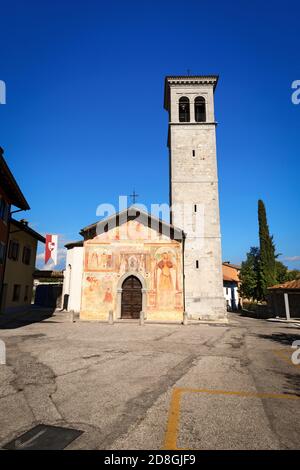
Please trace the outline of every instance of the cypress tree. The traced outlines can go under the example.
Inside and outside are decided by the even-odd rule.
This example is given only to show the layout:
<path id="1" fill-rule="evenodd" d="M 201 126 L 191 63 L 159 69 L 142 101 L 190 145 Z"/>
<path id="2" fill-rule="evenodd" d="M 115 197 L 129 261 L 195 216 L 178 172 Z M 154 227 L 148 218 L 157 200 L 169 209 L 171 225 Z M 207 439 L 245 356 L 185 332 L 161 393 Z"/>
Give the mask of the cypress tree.
<path id="1" fill-rule="evenodd" d="M 267 291 L 267 287 L 269 287 L 276 284 L 276 264 L 275 245 L 273 241 L 273 236 L 270 236 L 269 229 L 267 221 L 266 211 L 265 206 L 262 200 L 258 200 L 258 214 L 259 232 L 260 254 L 258 289 L 260 299 L 263 300 L 266 298 Z"/>

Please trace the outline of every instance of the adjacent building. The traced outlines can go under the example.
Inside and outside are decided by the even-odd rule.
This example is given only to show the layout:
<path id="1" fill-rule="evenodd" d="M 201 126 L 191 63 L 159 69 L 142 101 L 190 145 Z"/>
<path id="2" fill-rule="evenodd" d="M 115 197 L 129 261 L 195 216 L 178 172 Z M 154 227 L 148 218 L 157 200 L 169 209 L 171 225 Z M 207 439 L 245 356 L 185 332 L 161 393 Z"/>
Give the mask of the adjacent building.
<path id="1" fill-rule="evenodd" d="M 0 308 L 3 304 L 3 284 L 6 261 L 7 250 L 9 238 L 11 206 L 15 206 L 19 210 L 29 210 L 30 208 L 22 192 L 8 166 L 3 156 L 4 150 L 0 147 Z"/>
<path id="2" fill-rule="evenodd" d="M 239 285 L 240 283 L 239 278 L 240 266 L 233 264 L 229 262 L 223 262 L 222 266 L 223 276 L 223 284 L 224 296 L 226 301 L 227 309 L 231 311 L 235 311 L 239 309 L 240 305 L 239 290 Z"/>
<path id="3" fill-rule="evenodd" d="M 52 308 L 61 307 L 62 299 L 62 290 L 64 275 L 63 271 L 47 270 L 36 270 L 33 275 L 34 279 L 34 302 L 36 306 L 47 307 Z"/>
<path id="4" fill-rule="evenodd" d="M 28 226 L 28 222 L 23 219 L 19 221 L 11 219 L 10 223 L 9 240 L 8 244 L 6 265 L 4 277 L 2 300 L 2 312 L 6 313 L 26 311 L 31 304 L 32 300 L 33 285 L 36 257 L 38 242 L 45 243 L 45 238 Z"/>
<path id="5" fill-rule="evenodd" d="M 300 319 L 300 279 L 297 280 L 289 281 L 282 284 L 275 285 L 268 288 L 268 296 L 267 298 L 269 311 L 275 317 L 285 317 L 288 321 L 292 318 Z"/>

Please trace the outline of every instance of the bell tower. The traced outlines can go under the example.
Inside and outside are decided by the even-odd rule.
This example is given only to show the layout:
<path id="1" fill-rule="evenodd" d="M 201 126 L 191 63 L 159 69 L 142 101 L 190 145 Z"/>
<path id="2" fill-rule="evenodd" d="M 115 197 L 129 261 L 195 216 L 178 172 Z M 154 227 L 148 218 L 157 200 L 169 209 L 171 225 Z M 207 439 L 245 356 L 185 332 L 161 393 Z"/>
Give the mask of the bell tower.
<path id="1" fill-rule="evenodd" d="M 185 232 L 186 236 L 184 254 L 184 273 L 185 309 L 189 318 L 208 320 L 226 318 L 225 300 L 223 293 L 223 286 L 218 188 L 216 149 L 216 125 L 214 111 L 214 93 L 218 80 L 218 76 L 167 76 L 165 80 L 165 91 L 164 106 L 169 114 L 169 121 L 168 144 L 169 150 L 171 223 Z"/>

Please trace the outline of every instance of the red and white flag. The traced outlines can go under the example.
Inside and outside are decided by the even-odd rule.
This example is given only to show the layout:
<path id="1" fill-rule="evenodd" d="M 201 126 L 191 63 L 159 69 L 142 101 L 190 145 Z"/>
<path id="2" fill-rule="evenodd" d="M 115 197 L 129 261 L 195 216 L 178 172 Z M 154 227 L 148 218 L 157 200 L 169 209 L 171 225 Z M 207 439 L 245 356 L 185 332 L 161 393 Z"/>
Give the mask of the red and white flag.
<path id="1" fill-rule="evenodd" d="M 46 265 L 50 258 L 56 266 L 57 263 L 57 250 L 58 240 L 58 236 L 56 235 L 47 234 L 46 237 L 45 256 L 45 263 Z"/>

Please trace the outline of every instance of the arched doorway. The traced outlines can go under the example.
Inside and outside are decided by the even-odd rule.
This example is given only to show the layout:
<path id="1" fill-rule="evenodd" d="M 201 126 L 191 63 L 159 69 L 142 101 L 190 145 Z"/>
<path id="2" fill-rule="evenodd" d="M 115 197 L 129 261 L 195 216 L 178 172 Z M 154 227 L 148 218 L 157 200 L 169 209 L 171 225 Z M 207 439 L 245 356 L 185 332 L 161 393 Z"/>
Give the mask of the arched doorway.
<path id="1" fill-rule="evenodd" d="M 127 277 L 124 281 L 122 285 L 121 310 L 121 318 L 134 319 L 138 319 L 140 315 L 140 311 L 142 310 L 142 284 L 136 276 L 131 275 Z"/>

